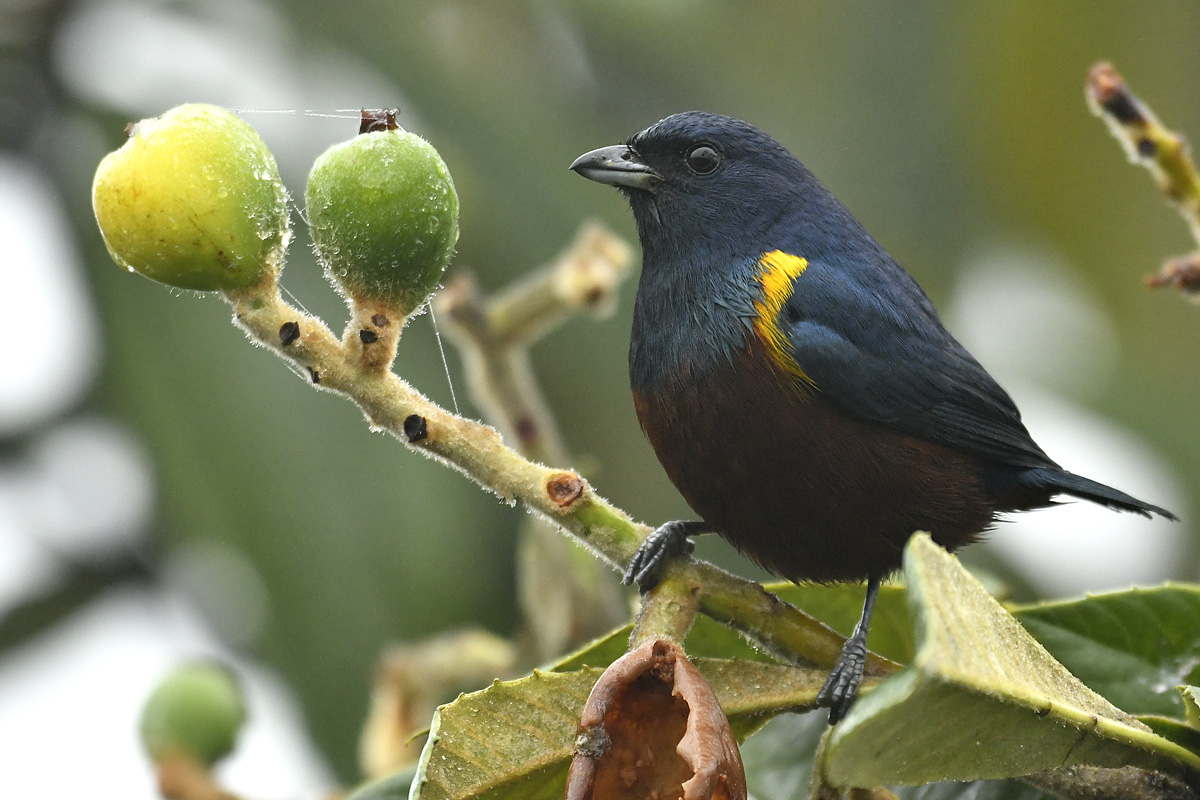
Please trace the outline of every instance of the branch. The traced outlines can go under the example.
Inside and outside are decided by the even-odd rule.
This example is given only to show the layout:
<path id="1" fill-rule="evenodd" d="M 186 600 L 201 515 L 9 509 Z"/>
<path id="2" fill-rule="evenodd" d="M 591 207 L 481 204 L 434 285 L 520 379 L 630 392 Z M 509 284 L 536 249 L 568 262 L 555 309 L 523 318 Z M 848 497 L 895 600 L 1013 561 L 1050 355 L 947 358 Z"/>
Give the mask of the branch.
<path id="1" fill-rule="evenodd" d="M 1109 63 L 1102 62 L 1095 65 L 1088 76 L 1087 99 L 1092 111 L 1105 122 L 1112 134 L 1123 147 L 1131 163 L 1140 164 L 1150 172 L 1161 190 L 1177 209 L 1188 225 L 1196 242 L 1200 245 L 1200 176 L 1192 159 L 1187 142 L 1181 135 L 1163 126 L 1152 111 L 1131 91 L 1123 79 Z M 1168 261 L 1161 271 L 1147 280 L 1148 285 L 1155 287 L 1170 285 L 1191 296 L 1200 291 L 1200 251 Z"/>
<path id="2" fill-rule="evenodd" d="M 338 393 L 356 402 L 374 429 L 387 431 L 413 449 L 453 467 L 512 505 L 519 502 L 573 535 L 611 567 L 623 568 L 650 530 L 596 494 L 580 475 L 534 463 L 505 445 L 494 428 L 446 412 L 385 367 L 391 358 L 379 358 L 371 348 L 386 344 L 394 354 L 394 338 L 353 335 L 362 318 L 352 323 L 341 341 L 321 321 L 285 303 L 272 279 L 251 287 L 221 293 L 233 306 L 235 322 L 255 341 L 300 368 L 317 388 Z M 740 630 L 765 649 L 802 664 L 827 668 L 836 663 L 844 638 L 824 624 L 770 595 L 758 584 L 735 577 L 705 562 L 692 559 L 671 564 L 663 578 L 676 578 L 695 590 L 701 611 Z M 896 665 L 875 656 L 868 665 L 869 675 L 890 672 Z M 381 332 L 399 323 L 370 316 L 364 329 Z"/>
<path id="3" fill-rule="evenodd" d="M 572 243 L 552 264 L 533 272 L 499 295 L 485 299 L 469 274 L 460 273 L 431 303 L 443 321 L 447 335 L 463 356 L 468 389 L 485 416 L 524 457 L 547 464 L 568 464 L 570 457 L 535 380 L 528 347 L 579 311 L 603 318 L 615 311 L 617 289 L 629 272 L 633 256 L 628 244 L 596 222 L 583 226 Z M 520 526 L 518 536 L 518 592 L 525 622 L 519 640 L 530 664 L 542 662 L 622 624 L 628 612 L 623 594 L 595 559 L 561 535 L 555 526 L 543 518 L 529 517 Z"/>
<path id="4" fill-rule="evenodd" d="M 659 639 L 664 639 L 681 644 L 692 626 L 698 611 L 698 592 L 691 586 L 677 579 L 668 579 L 661 581 L 643 597 L 640 609 L 630 636 L 629 651 L 635 650 L 640 646 Z"/>
<path id="5" fill-rule="evenodd" d="M 467 378 L 487 417 L 495 419 L 504 436 L 514 438 L 520 451 L 529 458 L 547 463 L 567 463 L 567 452 L 533 380 L 528 357 L 528 346 L 576 313 L 583 312 L 599 317 L 611 316 L 616 304 L 616 290 L 629 273 L 633 253 L 625 242 L 595 222 L 582 227 L 573 243 L 551 265 L 533 272 L 501 294 L 484 299 L 470 276 L 461 273 L 433 301 L 434 309 L 445 317 L 447 333 L 467 358 Z"/>

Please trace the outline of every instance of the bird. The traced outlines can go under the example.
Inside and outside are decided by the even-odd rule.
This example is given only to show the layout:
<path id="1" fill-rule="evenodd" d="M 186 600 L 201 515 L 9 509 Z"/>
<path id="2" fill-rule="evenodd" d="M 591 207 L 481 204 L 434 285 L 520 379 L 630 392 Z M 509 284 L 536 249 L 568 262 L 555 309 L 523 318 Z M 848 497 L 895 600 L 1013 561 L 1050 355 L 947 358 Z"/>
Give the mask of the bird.
<path id="1" fill-rule="evenodd" d="M 948 551 L 978 540 L 1005 513 L 1051 506 L 1063 494 L 1115 509 L 1176 519 L 1169 511 L 1062 468 L 1034 442 L 1010 396 L 944 326 L 925 292 L 817 177 L 772 136 L 741 120 L 700 110 L 670 115 L 619 144 L 589 151 L 569 167 L 583 178 L 617 187 L 631 208 L 643 254 L 629 347 L 629 376 L 637 419 L 668 477 L 700 519 L 667 521 L 644 540 L 625 572 L 624 582 L 651 589 L 668 560 L 692 551 L 691 536 L 715 532 L 769 572 L 795 582 L 867 581 L 862 614 L 816 700 L 834 725 L 846 715 L 861 684 L 871 614 L 883 579 L 900 567 L 903 548 L 914 531 L 926 531 Z"/>

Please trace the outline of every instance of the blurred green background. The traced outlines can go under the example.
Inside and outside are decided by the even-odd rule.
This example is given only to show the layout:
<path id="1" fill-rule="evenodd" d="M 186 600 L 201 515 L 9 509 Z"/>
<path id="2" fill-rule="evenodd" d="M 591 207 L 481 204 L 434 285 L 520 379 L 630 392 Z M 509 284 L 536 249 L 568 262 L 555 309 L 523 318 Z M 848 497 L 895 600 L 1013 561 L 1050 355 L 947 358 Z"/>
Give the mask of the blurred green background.
<path id="1" fill-rule="evenodd" d="M 1051 387 L 1067 401 L 1116 422 L 1158 455 L 1192 506 L 1200 504 L 1200 385 L 1193 366 L 1200 347 L 1198 310 L 1168 293 L 1144 290 L 1141 277 L 1194 244 L 1143 171 L 1133 169 L 1083 102 L 1084 79 L 1095 60 L 1110 59 L 1169 125 L 1200 138 L 1200 5 L 1193 3 L 973 3 L 719 2 L 708 0 L 437 2 L 28 2 L 4 9 L 4 151 L 30 159 L 53 183 L 67 211 L 104 341 L 99 379 L 60 419 L 87 413 L 118 421 L 145 446 L 157 485 L 156 510 L 136 570 L 116 569 L 85 586 L 77 574 L 24 598 L 1 624 L 8 647 L 21 648 L 129 574 L 170 581 L 177 555 L 200 542 L 216 542 L 257 575 L 253 614 L 238 578 L 189 584 L 215 631 L 239 651 L 276 669 L 300 697 L 309 732 L 343 780 L 356 775 L 354 755 L 373 663 L 385 644 L 471 623 L 508 634 L 517 625 L 513 573 L 514 532 L 521 516 L 461 477 L 370 431 L 352 404 L 308 388 L 271 355 L 248 345 L 219 300 L 174 293 L 114 267 L 96 232 L 88 204 L 92 171 L 103 153 L 121 144 L 124 123 L 186 101 L 209 101 L 236 108 L 272 145 L 294 198 L 316 153 L 356 132 L 354 121 L 316 116 L 361 107 L 400 106 L 402 123 L 431 139 L 453 171 L 462 203 L 461 238 L 453 269 L 469 268 L 491 290 L 554 256 L 587 218 L 599 217 L 632 241 L 634 230 L 622 198 L 566 171 L 575 155 L 622 139 L 671 112 L 701 108 L 745 118 L 780 139 L 821 177 L 944 308 L 965 263 L 997 248 L 1043 254 L 1116 333 L 1113 375 Z M 572 451 L 587 465 L 597 490 L 644 521 L 689 516 L 638 430 L 628 394 L 625 358 L 634 279 L 610 321 L 575 321 L 534 350 L 535 366 Z M 405 331 L 396 370 L 433 398 L 449 405 L 450 395 L 432 328 L 426 316 Z M 346 309 L 318 272 L 301 229 L 282 282 L 307 308 L 340 329 Z M 1197 548 L 1186 517 L 1165 578 L 1197 578 Z M 3 452 L 17 460 L 55 420 L 7 431 Z M 702 555 L 741 565 L 720 542 L 704 542 Z M 450 371 L 467 414 L 457 353 L 449 350 Z M 7 284 L 23 266 L 6 260 L 0 272 Z M 20 336 L 45 336 L 50 321 Z"/>

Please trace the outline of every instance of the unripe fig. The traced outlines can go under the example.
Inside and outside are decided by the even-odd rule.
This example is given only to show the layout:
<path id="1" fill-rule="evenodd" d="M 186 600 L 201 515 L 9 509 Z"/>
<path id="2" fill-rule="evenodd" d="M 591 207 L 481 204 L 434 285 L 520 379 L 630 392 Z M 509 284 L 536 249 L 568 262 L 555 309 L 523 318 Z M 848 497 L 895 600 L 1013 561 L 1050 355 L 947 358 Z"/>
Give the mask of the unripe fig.
<path id="1" fill-rule="evenodd" d="M 141 718 L 140 731 L 143 744 L 155 762 L 173 756 L 190 757 L 210 766 L 232 750 L 246 715 L 241 689 L 235 675 L 223 666 L 212 663 L 195 663 L 179 667 L 167 676 L 154 690 L 144 706 Z"/>
<path id="2" fill-rule="evenodd" d="M 317 159 L 310 173 L 306 194 L 306 209 L 316 252 L 330 279 L 357 305 L 383 305 L 403 318 L 422 305 L 438 283 L 453 252 L 458 236 L 458 199 L 449 170 L 435 149 L 420 136 L 396 128 L 369 132 L 331 147 Z"/>
<path id="3" fill-rule="evenodd" d="M 109 252 L 120 266 L 171 286 L 197 290 L 229 290 L 249 285 L 280 270 L 290 233 L 286 196 L 273 156 L 253 128 L 231 112 L 205 103 L 179 106 L 158 117 L 131 124 L 127 143 L 101 160 L 93 184 L 93 209 Z"/>

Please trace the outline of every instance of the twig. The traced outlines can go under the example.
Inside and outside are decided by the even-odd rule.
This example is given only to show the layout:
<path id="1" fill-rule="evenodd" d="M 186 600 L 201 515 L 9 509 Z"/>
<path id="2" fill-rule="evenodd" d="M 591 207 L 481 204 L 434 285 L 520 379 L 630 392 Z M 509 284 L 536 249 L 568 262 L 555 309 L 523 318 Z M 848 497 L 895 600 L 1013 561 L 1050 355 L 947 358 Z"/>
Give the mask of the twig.
<path id="1" fill-rule="evenodd" d="M 1176 207 L 1188 225 L 1196 242 L 1200 245 L 1200 176 L 1192 159 L 1187 142 L 1181 135 L 1163 126 L 1152 111 L 1132 93 L 1123 79 L 1110 64 L 1101 61 L 1088 73 L 1087 98 L 1092 111 L 1104 121 L 1113 135 L 1123 147 L 1132 163 L 1139 164 L 1149 170 L 1161 190 Z M 1148 279 L 1149 286 L 1172 285 L 1185 294 L 1195 294 L 1200 288 L 1200 253 L 1193 253 L 1167 262 L 1162 271 Z"/>
<path id="2" fill-rule="evenodd" d="M 693 624 L 699 608 L 698 599 L 698 587 L 677 579 L 667 579 L 661 581 L 642 598 L 641 606 L 630 637 L 629 647 L 631 651 L 646 643 L 659 639 L 665 639 L 681 644 Z"/>
<path id="3" fill-rule="evenodd" d="M 597 223 L 583 225 L 574 242 L 550 265 L 534 272 L 493 298 L 483 298 L 471 277 L 461 273 L 433 302 L 447 324 L 447 333 L 467 358 L 467 377 L 487 416 L 496 421 L 503 434 L 515 438 L 517 449 L 530 458 L 547 463 L 566 463 L 569 457 L 532 377 L 527 347 L 574 314 L 582 312 L 606 317 L 615 309 L 616 291 L 629 272 L 633 254 L 627 244 Z"/>
<path id="4" fill-rule="evenodd" d="M 364 358 L 359 336 L 349 336 L 344 344 L 319 320 L 285 303 L 273 281 L 223 295 L 234 306 L 235 320 L 253 340 L 296 365 L 316 387 L 349 397 L 361 408 L 374 429 L 385 430 L 418 451 L 454 467 L 507 502 L 519 502 L 572 534 L 610 566 L 624 567 L 650 530 L 594 493 L 586 481 L 574 472 L 554 469 L 532 462 L 504 445 L 494 428 L 446 412 L 389 370 L 376 368 L 377 360 Z M 664 575 L 697 586 L 701 611 L 738 629 L 765 648 L 803 664 L 828 668 L 835 663 L 844 638 L 822 623 L 767 593 L 759 584 L 734 577 L 705 562 L 693 559 L 673 564 Z M 896 665 L 879 658 L 868 665 L 871 670 L 889 671 Z"/>
<path id="5" fill-rule="evenodd" d="M 565 252 L 547 267 L 537 270 L 500 295 L 485 299 L 469 274 L 459 274 L 433 302 L 448 335 L 463 355 L 469 391 L 488 419 L 525 457 L 548 464 L 568 464 L 571 460 L 534 377 L 528 353 L 529 345 L 579 311 L 603 317 L 615 309 L 616 290 L 628 273 L 633 256 L 627 244 L 598 223 L 585 225 Z M 628 612 L 618 588 L 599 563 L 543 518 L 529 517 L 520 526 L 518 546 L 518 588 L 526 625 L 520 639 L 531 663 L 542 662 L 623 622 Z"/>

